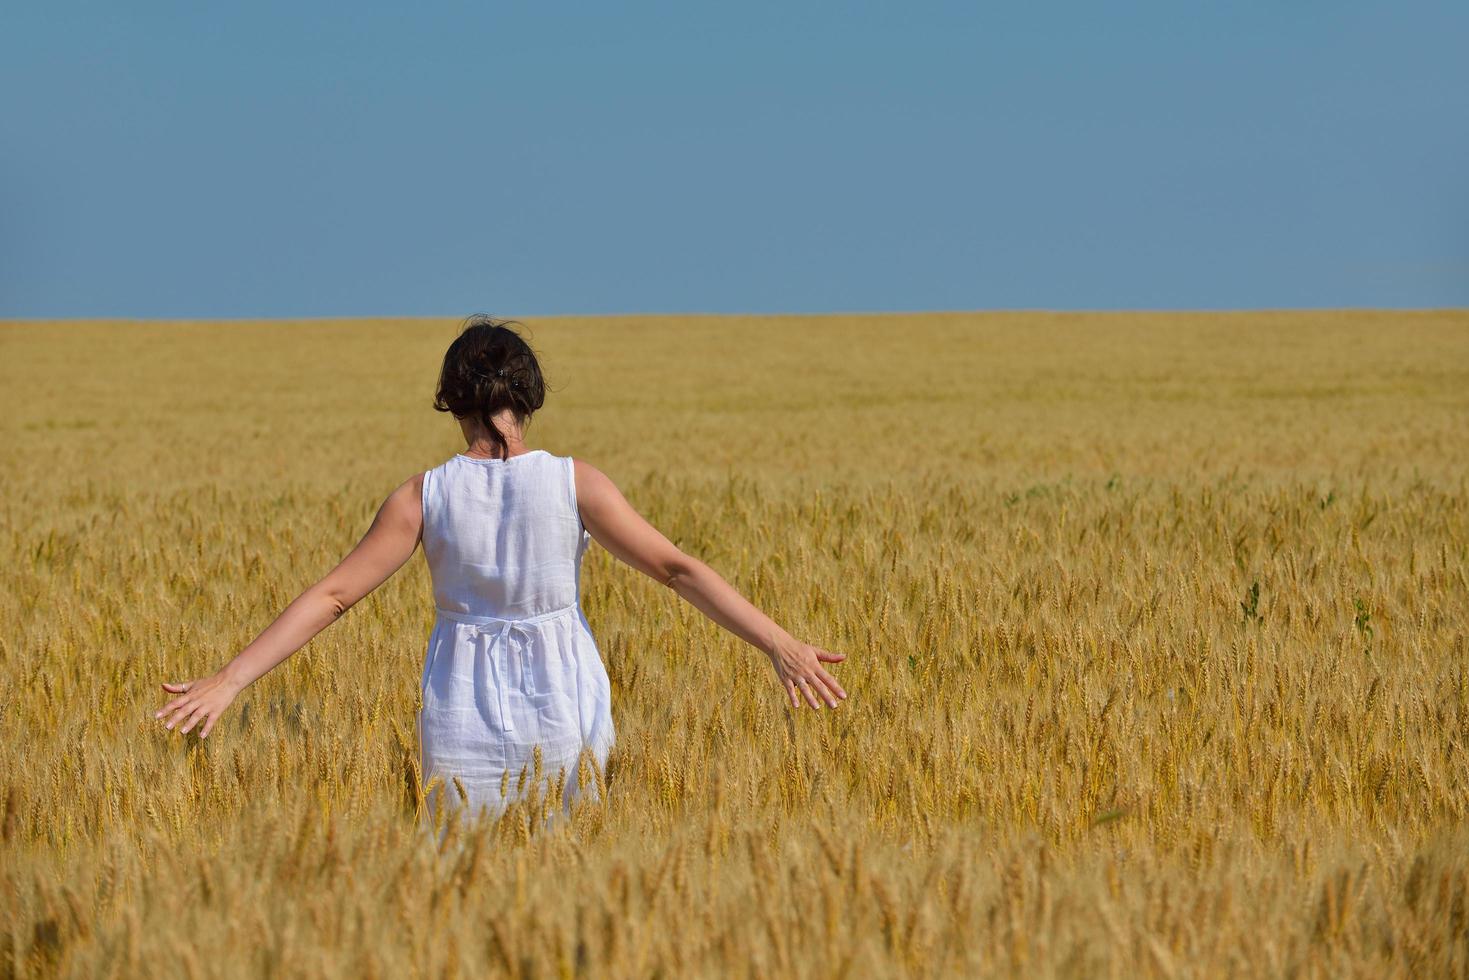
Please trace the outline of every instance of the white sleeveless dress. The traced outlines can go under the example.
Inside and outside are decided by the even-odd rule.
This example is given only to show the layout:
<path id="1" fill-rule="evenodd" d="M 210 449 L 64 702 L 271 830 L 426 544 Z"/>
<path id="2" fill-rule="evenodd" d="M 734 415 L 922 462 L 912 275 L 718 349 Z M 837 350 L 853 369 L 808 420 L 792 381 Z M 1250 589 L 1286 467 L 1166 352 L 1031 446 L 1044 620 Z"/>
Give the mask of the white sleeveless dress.
<path id="1" fill-rule="evenodd" d="M 424 474 L 422 545 L 429 566 L 437 612 L 423 663 L 418 730 L 424 783 L 438 775 L 443 782 L 428 794 L 431 820 L 445 798 L 451 811 L 461 805 L 452 777 L 463 783 L 471 816 L 482 808 L 499 817 L 507 803 L 530 791 L 534 779 L 533 748 L 542 746 L 542 794 L 554 785 L 561 769 L 565 809 L 581 796 L 596 798 L 594 779 L 579 789 L 577 766 L 582 749 L 589 746 L 602 773 L 614 738 L 609 677 L 580 604 L 580 564 L 591 539 L 579 517 L 572 458 L 535 450 L 505 459 L 485 459 L 458 454 Z M 522 767 L 526 772 L 524 790 L 516 793 Z"/>

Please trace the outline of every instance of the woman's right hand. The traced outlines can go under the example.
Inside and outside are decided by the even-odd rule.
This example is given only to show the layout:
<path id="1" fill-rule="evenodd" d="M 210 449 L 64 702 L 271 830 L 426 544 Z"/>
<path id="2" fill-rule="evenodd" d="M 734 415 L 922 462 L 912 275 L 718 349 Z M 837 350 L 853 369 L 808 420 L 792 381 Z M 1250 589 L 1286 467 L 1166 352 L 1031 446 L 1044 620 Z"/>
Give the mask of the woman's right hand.
<path id="1" fill-rule="evenodd" d="M 199 738 L 205 738 L 214 727 L 219 717 L 242 690 L 238 683 L 221 671 L 209 676 L 178 683 L 162 682 L 163 690 L 177 696 L 154 714 L 155 719 L 162 720 L 166 714 L 171 716 L 163 723 L 166 729 L 172 730 L 176 724 L 183 723 L 178 732 L 187 733 L 200 722 L 205 722 L 199 732 Z"/>
<path id="2" fill-rule="evenodd" d="M 793 706 L 798 709 L 801 705 L 798 689 L 812 707 L 818 709 L 822 706 L 817 695 L 832 709 L 848 696 L 839 683 L 821 666 L 822 662 L 836 663 L 845 660 L 847 654 L 831 652 L 791 638 L 779 641 L 769 656 L 779 681 L 786 690 Z"/>

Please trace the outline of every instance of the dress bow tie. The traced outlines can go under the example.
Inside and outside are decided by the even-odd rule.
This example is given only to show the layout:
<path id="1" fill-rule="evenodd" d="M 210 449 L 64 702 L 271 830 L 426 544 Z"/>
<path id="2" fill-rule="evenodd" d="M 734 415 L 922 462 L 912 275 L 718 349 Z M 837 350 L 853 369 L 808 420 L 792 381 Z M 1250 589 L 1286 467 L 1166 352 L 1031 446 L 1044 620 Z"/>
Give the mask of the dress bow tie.
<path id="1" fill-rule="evenodd" d="M 509 637 L 514 630 L 524 637 L 533 637 L 533 631 L 522 621 L 510 619 L 501 621 L 498 625 L 487 623 L 468 623 L 478 646 L 482 649 L 491 669 L 494 673 L 495 685 L 499 698 L 499 710 L 502 729 L 506 731 L 515 730 L 508 698 L 509 678 L 505 676 L 504 663 L 495 656 L 495 647 L 499 645 L 505 647 L 507 658 L 511 648 Z M 535 693 L 530 652 L 523 642 L 519 647 L 521 663 L 521 689 L 530 695 Z"/>

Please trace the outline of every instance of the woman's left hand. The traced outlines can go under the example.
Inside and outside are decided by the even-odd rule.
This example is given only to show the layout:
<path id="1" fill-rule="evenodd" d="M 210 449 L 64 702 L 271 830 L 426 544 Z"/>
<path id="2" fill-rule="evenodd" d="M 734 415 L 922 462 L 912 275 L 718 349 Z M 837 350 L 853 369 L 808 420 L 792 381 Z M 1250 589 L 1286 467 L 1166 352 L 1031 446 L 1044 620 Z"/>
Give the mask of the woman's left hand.
<path id="1" fill-rule="evenodd" d="M 819 709 L 823 700 L 833 710 L 848 695 L 834 677 L 821 666 L 821 662 L 838 663 L 846 659 L 846 654 L 832 652 L 794 639 L 787 634 L 768 655 L 779 681 L 785 688 L 793 708 L 799 708 L 802 702 L 798 698 L 798 689 L 812 708 Z"/>
<path id="2" fill-rule="evenodd" d="M 187 733 L 201 721 L 205 723 L 199 734 L 200 738 L 207 737 L 219 717 L 239 693 L 240 688 L 220 672 L 207 677 L 180 683 L 163 682 L 162 687 L 167 692 L 180 695 L 154 714 L 160 720 L 166 715 L 170 716 L 163 726 L 167 729 L 172 729 L 181 722 L 180 733 Z"/>

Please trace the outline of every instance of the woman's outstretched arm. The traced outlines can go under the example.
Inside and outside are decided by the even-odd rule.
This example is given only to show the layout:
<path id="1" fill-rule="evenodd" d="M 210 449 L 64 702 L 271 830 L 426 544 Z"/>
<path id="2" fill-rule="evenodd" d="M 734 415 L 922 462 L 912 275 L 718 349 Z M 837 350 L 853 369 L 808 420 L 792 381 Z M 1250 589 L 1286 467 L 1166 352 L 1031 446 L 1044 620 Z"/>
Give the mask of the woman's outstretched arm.
<path id="1" fill-rule="evenodd" d="M 293 600 L 271 625 L 215 674 L 196 680 L 163 684 L 164 691 L 179 695 L 154 714 L 170 729 L 181 723 L 180 732 L 186 733 L 202 720 L 204 724 L 198 735 L 206 738 L 218 718 L 240 691 L 283 661 L 395 573 L 410 558 L 420 541 L 422 524 L 421 493 L 423 473 L 404 482 L 384 501 L 365 536 L 332 571 Z"/>
<path id="2" fill-rule="evenodd" d="M 583 523 L 594 539 L 615 557 L 674 590 L 713 621 L 767 655 L 794 708 L 801 705 L 797 689 L 814 709 L 821 706 L 818 696 L 834 709 L 847 695 L 839 683 L 820 664 L 842 662 L 846 657 L 795 639 L 737 591 L 707 564 L 681 551 L 630 505 L 612 481 L 589 463 L 574 458 L 577 503 Z"/>

